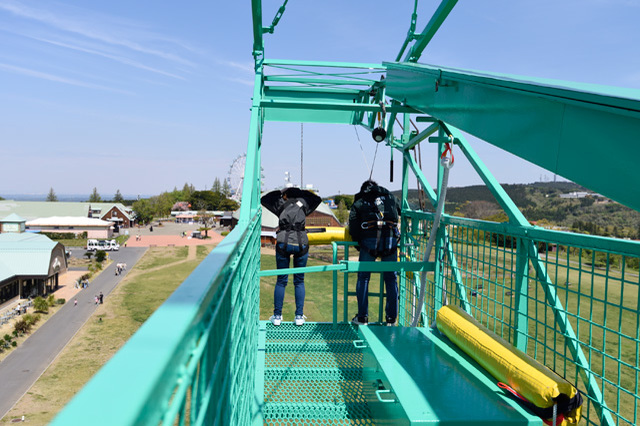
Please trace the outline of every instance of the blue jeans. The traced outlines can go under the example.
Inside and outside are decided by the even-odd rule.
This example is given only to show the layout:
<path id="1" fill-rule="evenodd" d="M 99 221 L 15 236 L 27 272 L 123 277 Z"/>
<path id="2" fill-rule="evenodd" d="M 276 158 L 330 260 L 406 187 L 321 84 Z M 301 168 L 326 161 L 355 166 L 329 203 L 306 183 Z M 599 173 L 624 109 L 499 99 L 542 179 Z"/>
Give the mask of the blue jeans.
<path id="1" fill-rule="evenodd" d="M 291 254 L 293 257 L 293 267 L 306 267 L 308 256 L 308 251 L 301 255 L 301 250 L 299 245 L 295 244 L 287 244 L 285 249 L 285 243 L 278 243 L 276 246 L 276 265 L 278 269 L 282 269 L 289 268 Z M 282 315 L 282 310 L 286 288 L 288 281 L 288 275 L 278 275 L 274 292 L 274 315 Z M 305 293 L 304 280 L 304 273 L 298 273 L 293 275 L 293 280 L 295 291 L 295 298 L 296 308 L 295 315 L 303 315 Z"/>
<path id="2" fill-rule="evenodd" d="M 386 301 L 385 310 L 386 316 L 393 319 L 397 318 L 398 302 L 398 289 L 397 285 L 396 272 L 393 271 L 383 272 L 386 294 Z M 358 272 L 358 277 L 356 287 L 356 292 L 358 304 L 358 317 L 362 318 L 368 315 L 368 297 L 371 272 Z M 359 262 L 371 261 L 375 261 L 375 257 L 370 252 L 376 248 L 376 238 L 364 238 L 358 243 L 360 247 Z M 394 240 L 391 253 L 385 256 L 380 257 L 381 261 L 392 262 L 397 262 L 397 246 Z M 379 246 L 383 246 L 381 240 Z"/>

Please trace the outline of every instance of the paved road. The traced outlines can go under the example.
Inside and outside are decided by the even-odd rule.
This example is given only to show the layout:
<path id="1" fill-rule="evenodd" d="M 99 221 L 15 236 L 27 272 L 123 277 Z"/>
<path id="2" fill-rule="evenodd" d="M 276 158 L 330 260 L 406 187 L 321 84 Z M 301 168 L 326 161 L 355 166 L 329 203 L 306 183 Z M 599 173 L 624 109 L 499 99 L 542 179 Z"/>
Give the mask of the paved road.
<path id="1" fill-rule="evenodd" d="M 126 247 L 110 254 L 113 263 L 92 281 L 88 289 L 80 291 L 75 298 L 79 301 L 76 307 L 71 299 L 65 305 L 22 344 L 0 363 L 0 420 L 10 410 L 35 382 L 92 314 L 95 310 L 94 296 L 101 291 L 106 298 L 127 273 L 115 276 L 115 264 L 119 262 L 125 262 L 129 270 L 136 264 L 146 249 Z"/>

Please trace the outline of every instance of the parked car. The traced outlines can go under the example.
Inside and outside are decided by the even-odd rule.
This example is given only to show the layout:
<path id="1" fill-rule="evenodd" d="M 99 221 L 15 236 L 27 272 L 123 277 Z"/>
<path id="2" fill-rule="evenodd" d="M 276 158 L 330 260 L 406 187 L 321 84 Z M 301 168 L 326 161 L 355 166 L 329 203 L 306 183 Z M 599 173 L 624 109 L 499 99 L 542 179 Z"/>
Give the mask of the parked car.
<path id="1" fill-rule="evenodd" d="M 103 250 L 106 251 L 118 251 L 120 247 L 116 240 L 105 240 L 89 239 L 87 241 L 87 245 L 86 249 L 89 251 Z"/>

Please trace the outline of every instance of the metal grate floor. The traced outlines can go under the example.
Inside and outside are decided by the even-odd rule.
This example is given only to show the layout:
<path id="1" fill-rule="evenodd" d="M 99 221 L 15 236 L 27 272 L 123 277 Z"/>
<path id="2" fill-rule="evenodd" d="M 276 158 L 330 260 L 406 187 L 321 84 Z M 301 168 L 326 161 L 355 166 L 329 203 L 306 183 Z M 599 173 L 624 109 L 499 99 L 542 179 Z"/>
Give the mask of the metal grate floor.
<path id="1" fill-rule="evenodd" d="M 290 323 L 284 323 L 277 327 L 267 322 L 266 327 L 265 361 L 264 370 L 264 401 L 263 412 L 264 424 L 270 426 L 319 425 L 374 425 L 363 394 L 362 369 L 362 350 L 354 348 L 353 341 L 359 339 L 355 326 L 348 324 L 339 324 L 335 330 L 331 324 L 319 323 L 307 323 L 299 328 Z"/>

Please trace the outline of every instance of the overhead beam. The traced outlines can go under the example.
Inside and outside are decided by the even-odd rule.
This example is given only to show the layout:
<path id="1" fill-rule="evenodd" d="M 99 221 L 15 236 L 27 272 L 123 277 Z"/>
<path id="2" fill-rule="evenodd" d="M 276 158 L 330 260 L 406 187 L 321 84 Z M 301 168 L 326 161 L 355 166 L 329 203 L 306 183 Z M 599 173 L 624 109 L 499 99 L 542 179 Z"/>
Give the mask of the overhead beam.
<path id="1" fill-rule="evenodd" d="M 316 102 L 294 101 L 262 100 L 259 105 L 264 108 L 295 109 L 305 109 L 328 110 L 344 111 L 363 112 L 377 112 L 382 110 L 379 104 L 366 104 L 343 102 Z M 415 109 L 401 105 L 395 106 L 386 106 L 387 113 L 418 113 Z"/>
<path id="2" fill-rule="evenodd" d="M 366 70 L 374 70 L 385 71 L 385 67 L 381 64 L 363 63 L 338 62 L 316 61 L 293 60 L 273 59 L 265 59 L 264 64 L 274 66 L 278 65 L 289 66 L 321 67 L 336 68 L 358 68 Z"/>
<path id="3" fill-rule="evenodd" d="M 365 79 L 337 79 L 324 78 L 304 77 L 282 76 L 272 75 L 270 76 L 265 76 L 265 81 L 278 82 L 296 83 L 312 85 L 350 85 L 369 86 L 377 82 L 377 80 Z"/>
<path id="4" fill-rule="evenodd" d="M 637 171 L 637 160 L 640 156 L 640 90 L 624 89 L 535 78 L 522 77 L 405 63 L 386 63 L 387 69 L 386 87 L 388 95 L 396 99 L 402 99 L 406 104 L 543 168 L 636 210 L 640 210 L 640 175 Z"/>

